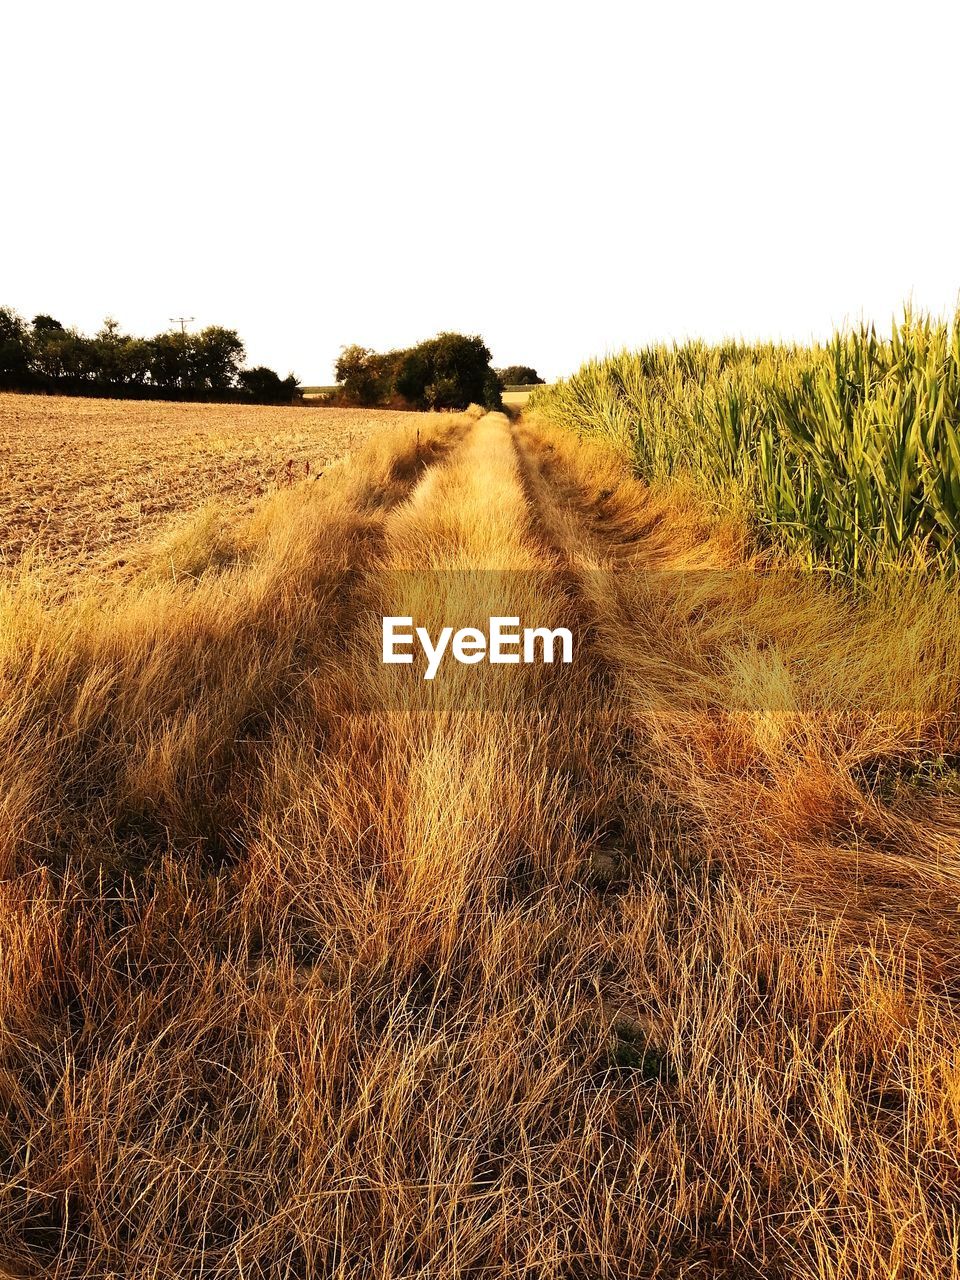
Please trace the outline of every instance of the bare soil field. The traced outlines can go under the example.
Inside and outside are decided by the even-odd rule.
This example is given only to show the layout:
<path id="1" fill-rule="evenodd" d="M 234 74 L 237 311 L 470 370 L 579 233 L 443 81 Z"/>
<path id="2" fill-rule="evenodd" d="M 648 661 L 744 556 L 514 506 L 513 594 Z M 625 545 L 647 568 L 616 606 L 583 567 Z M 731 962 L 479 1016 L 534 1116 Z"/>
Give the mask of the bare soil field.
<path id="1" fill-rule="evenodd" d="M 346 453 L 382 428 L 413 421 L 410 414 L 386 410 L 329 409 L 88 399 L 76 397 L 0 394 L 0 571 L 17 567 L 29 554 L 61 573 L 111 562 L 132 543 L 213 501 L 241 507 L 276 487 L 319 474 L 330 461 Z"/>

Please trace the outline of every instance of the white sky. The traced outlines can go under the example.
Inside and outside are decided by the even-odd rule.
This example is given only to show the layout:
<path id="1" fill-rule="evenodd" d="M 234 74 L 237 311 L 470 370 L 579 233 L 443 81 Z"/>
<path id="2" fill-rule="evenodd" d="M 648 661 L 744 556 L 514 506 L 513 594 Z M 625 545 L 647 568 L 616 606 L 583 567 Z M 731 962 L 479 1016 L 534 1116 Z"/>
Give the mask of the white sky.
<path id="1" fill-rule="evenodd" d="M 960 292 L 960 183 L 956 123 L 960 7 L 954 3 L 806 2 L 531 3 L 527 0 L 347 0 L 337 3 L 55 0 L 5 6 L 0 64 L 3 105 L 0 217 L 0 302 L 93 331 L 108 312 L 131 332 L 152 334 L 181 313 L 239 329 L 250 360 L 324 384 L 341 345 L 403 346 L 447 327 L 484 335 L 498 364 L 528 362 L 552 378 L 609 349 L 687 335 L 809 338 L 862 315 L 886 325 L 904 300 L 943 313 Z"/>

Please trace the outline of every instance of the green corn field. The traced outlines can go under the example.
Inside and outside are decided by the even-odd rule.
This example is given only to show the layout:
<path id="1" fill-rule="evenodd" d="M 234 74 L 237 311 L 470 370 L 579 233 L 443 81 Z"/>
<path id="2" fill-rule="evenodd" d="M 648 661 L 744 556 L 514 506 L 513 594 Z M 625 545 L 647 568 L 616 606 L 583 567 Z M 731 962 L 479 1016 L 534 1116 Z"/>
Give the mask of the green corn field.
<path id="1" fill-rule="evenodd" d="M 588 364 L 570 378 L 534 392 L 529 406 L 576 430 L 630 443 L 639 475 L 652 481 L 686 473 L 719 509 L 746 513 L 759 540 L 785 549 L 810 564 L 858 577 L 896 565 L 955 572 L 960 565 L 960 312 L 947 322 L 908 312 L 888 337 L 879 337 L 872 325 L 837 334 L 826 345 L 796 346 L 691 343 L 626 352 Z"/>

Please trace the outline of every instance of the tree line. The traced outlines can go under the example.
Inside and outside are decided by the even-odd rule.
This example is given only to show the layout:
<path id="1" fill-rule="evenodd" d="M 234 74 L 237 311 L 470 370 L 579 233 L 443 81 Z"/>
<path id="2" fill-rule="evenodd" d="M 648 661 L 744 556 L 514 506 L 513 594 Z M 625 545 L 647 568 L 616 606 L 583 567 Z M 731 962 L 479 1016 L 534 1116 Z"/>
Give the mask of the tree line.
<path id="1" fill-rule="evenodd" d="M 88 336 L 44 313 L 28 322 L 10 307 L 0 307 L 0 389 L 125 397 L 289 403 L 297 398 L 300 384 L 292 374 L 284 379 L 266 365 L 244 369 L 245 347 L 236 330 L 214 325 L 193 333 L 166 331 L 147 339 L 123 332 L 116 321 L 108 317 L 95 335 Z M 542 382 L 533 367 L 516 365 L 497 370 L 490 365 L 491 353 L 481 337 L 445 332 L 411 347 L 381 353 L 355 344 L 343 348 L 336 365 L 337 393 L 331 398 L 341 404 L 364 406 L 388 405 L 420 409 L 465 409 L 471 402 L 492 410 L 502 406 L 501 393 L 505 386 Z"/>
<path id="2" fill-rule="evenodd" d="M 245 347 L 236 330 L 213 324 L 196 333 L 162 332 L 149 339 L 126 334 L 110 317 L 93 337 L 63 325 L 53 317 L 41 313 L 28 322 L 9 307 L 0 307 L 0 389 L 146 398 L 203 399 L 287 404 L 296 397 L 299 383 L 293 374 L 283 378 L 266 366 L 243 368 Z"/>

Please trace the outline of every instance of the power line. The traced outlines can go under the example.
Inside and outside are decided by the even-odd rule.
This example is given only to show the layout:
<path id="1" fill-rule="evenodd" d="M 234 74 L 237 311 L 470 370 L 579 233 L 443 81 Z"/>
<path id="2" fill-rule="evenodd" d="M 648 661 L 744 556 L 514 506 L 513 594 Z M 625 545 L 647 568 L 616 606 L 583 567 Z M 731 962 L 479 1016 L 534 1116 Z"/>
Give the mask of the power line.
<path id="1" fill-rule="evenodd" d="M 180 326 L 182 335 L 185 335 L 186 328 L 186 324 L 194 321 L 195 317 L 189 317 L 182 316 L 178 317 L 170 317 L 170 323 L 181 325 Z"/>

